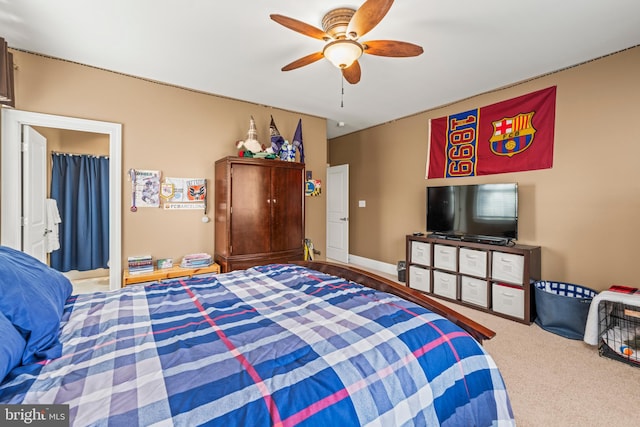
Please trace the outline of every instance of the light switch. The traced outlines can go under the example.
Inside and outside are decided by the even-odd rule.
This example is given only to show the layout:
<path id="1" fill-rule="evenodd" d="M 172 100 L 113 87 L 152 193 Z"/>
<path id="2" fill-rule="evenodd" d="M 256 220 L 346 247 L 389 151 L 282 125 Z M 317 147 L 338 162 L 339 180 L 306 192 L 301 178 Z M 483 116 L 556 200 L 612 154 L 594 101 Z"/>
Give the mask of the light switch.
<path id="1" fill-rule="evenodd" d="M 364 200 L 359 200 L 358 202 L 358 206 L 361 207 L 366 207 L 366 201 Z"/>

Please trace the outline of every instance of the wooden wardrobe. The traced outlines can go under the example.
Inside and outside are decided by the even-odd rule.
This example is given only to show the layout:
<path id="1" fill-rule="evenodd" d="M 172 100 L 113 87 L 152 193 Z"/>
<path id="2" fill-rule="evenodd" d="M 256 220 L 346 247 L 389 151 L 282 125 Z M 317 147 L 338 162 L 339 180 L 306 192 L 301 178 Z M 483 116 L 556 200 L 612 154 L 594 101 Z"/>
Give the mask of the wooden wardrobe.
<path id="1" fill-rule="evenodd" d="M 225 157 L 215 162 L 215 249 L 214 258 L 224 272 L 272 263 L 281 263 L 303 259 L 304 231 L 304 164 L 296 162 L 288 162 L 275 159 L 263 159 L 236 157 Z"/>

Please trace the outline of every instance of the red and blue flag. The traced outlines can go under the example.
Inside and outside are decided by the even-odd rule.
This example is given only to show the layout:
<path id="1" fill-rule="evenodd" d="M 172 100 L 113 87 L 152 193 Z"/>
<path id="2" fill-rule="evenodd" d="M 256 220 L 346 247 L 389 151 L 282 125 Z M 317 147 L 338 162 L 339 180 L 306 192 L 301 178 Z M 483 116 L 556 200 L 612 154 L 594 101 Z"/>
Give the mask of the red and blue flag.
<path id="1" fill-rule="evenodd" d="M 548 88 L 505 101 L 436 119 L 430 120 L 429 149 L 427 178 L 442 178 L 476 176 L 551 168 L 553 163 L 553 148 L 554 138 L 556 86 Z"/>

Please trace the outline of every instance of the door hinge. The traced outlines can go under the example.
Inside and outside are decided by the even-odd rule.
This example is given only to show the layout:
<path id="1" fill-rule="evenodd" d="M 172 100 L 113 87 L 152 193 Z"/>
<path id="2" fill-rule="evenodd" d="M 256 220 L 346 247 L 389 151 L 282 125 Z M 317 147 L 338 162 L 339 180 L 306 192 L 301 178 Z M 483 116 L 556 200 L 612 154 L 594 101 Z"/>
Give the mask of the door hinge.
<path id="1" fill-rule="evenodd" d="M 28 222 L 26 217 L 21 217 L 21 226 L 24 227 L 26 226 Z"/>
<path id="2" fill-rule="evenodd" d="M 28 150 L 28 144 L 24 142 L 21 142 L 21 152 L 27 152 Z"/>

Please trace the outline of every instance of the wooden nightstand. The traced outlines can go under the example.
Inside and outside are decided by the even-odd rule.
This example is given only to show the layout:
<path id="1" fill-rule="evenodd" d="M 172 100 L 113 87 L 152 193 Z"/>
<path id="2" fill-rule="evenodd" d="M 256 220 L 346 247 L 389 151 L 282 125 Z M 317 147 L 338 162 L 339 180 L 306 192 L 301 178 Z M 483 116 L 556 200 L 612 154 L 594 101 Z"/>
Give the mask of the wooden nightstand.
<path id="1" fill-rule="evenodd" d="M 130 274 L 129 270 L 125 270 L 123 276 L 123 286 L 147 282 L 161 281 L 163 280 L 180 277 L 191 277 L 202 274 L 220 274 L 220 267 L 216 262 L 206 267 L 192 268 L 184 268 L 179 266 L 163 269 L 157 269 L 152 272 L 137 274 Z"/>

